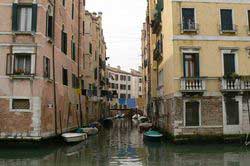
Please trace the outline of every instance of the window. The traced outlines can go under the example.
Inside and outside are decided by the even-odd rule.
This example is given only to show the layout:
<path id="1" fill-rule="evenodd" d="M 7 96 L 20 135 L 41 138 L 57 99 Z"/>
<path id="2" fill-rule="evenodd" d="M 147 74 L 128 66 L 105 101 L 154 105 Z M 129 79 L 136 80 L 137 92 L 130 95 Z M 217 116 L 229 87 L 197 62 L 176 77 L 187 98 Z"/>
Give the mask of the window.
<path id="1" fill-rule="evenodd" d="M 86 34 L 85 33 L 85 22 L 83 20 L 83 27 L 82 31 L 83 29 L 82 35 Z"/>
<path id="2" fill-rule="evenodd" d="M 96 67 L 94 70 L 94 79 L 97 80 L 97 79 L 98 75 L 97 77 L 98 73 L 98 69 Z"/>
<path id="3" fill-rule="evenodd" d="M 12 10 L 13 10 L 12 17 L 12 29 L 13 31 L 26 32 L 34 32 L 36 31 L 37 17 L 37 4 L 24 5 L 16 4 L 18 3 L 13 3 Z"/>
<path id="4" fill-rule="evenodd" d="M 128 94 L 128 99 L 132 98 L 131 97 L 131 94 Z"/>
<path id="5" fill-rule="evenodd" d="M 63 76 L 62 74 L 63 81 L 62 79 L 63 82 L 63 85 L 68 86 L 68 73 L 67 69 L 64 69 L 63 67 L 62 72 Z"/>
<path id="6" fill-rule="evenodd" d="M 139 83 L 142 83 L 142 78 L 139 78 Z"/>
<path id="7" fill-rule="evenodd" d="M 120 94 L 120 98 L 126 98 L 126 94 Z"/>
<path id="8" fill-rule="evenodd" d="M 92 54 L 92 43 L 89 43 L 89 53 Z"/>
<path id="9" fill-rule="evenodd" d="M 115 77 L 115 80 L 118 81 L 118 75 L 116 73 Z"/>
<path id="10" fill-rule="evenodd" d="M 46 15 L 46 33 L 47 37 L 51 38 L 52 40 L 53 36 L 53 10 L 51 6 L 49 4 L 48 9 Z"/>
<path id="11" fill-rule="evenodd" d="M 126 85 L 122 84 L 120 84 L 120 89 L 122 90 L 126 90 Z"/>
<path id="12" fill-rule="evenodd" d="M 29 110 L 30 108 L 30 100 L 28 99 L 13 99 L 12 102 L 12 109 L 17 110 Z"/>
<path id="13" fill-rule="evenodd" d="M 128 81 L 131 81 L 131 76 L 128 76 Z"/>
<path id="14" fill-rule="evenodd" d="M 139 89 L 140 93 L 142 91 L 142 87 L 140 85 Z"/>
<path id="15" fill-rule="evenodd" d="M 65 8 L 65 1 L 67 0 L 62 0 L 62 4 Z"/>
<path id="16" fill-rule="evenodd" d="M 131 85 L 128 85 L 128 90 L 131 90 Z"/>
<path id="17" fill-rule="evenodd" d="M 43 76 L 46 78 L 50 78 L 50 59 L 44 56 L 43 61 L 43 74 L 44 72 Z"/>
<path id="18" fill-rule="evenodd" d="M 75 74 L 72 74 L 72 88 L 76 88 L 75 89 L 79 88 L 79 80 Z"/>
<path id="19" fill-rule="evenodd" d="M 72 4 L 71 15 L 72 19 L 74 19 L 74 0 L 72 0 Z"/>
<path id="20" fill-rule="evenodd" d="M 72 36 L 71 43 L 71 52 L 72 60 L 75 61 L 76 61 L 76 52 L 75 43 L 74 36 Z"/>
<path id="21" fill-rule="evenodd" d="M 14 74 L 17 75 L 30 75 L 31 73 L 31 54 L 15 54 L 14 57 Z"/>
<path id="22" fill-rule="evenodd" d="M 83 0 L 83 6 L 85 6 L 85 0 Z"/>
<path id="23" fill-rule="evenodd" d="M 227 54 L 226 52 L 224 55 L 223 53 L 224 63 L 224 74 L 225 76 L 230 75 L 234 73 L 235 73 L 235 54 L 229 53 Z"/>
<path id="24" fill-rule="evenodd" d="M 200 103 L 196 101 L 191 101 L 193 102 L 186 102 L 185 105 L 185 126 L 199 126 L 200 124 L 200 118 L 199 107 Z"/>
<path id="25" fill-rule="evenodd" d="M 196 29 L 195 18 L 195 12 L 194 8 L 182 8 L 182 29 L 185 30 L 194 30 Z"/>
<path id="26" fill-rule="evenodd" d="M 248 15 L 248 32 L 250 32 L 250 10 L 247 11 Z"/>
<path id="27" fill-rule="evenodd" d="M 233 24 L 232 11 L 231 9 L 222 9 L 220 10 L 221 16 L 221 30 L 224 31 L 230 31 L 234 30 Z"/>
<path id="28" fill-rule="evenodd" d="M 184 77 L 199 77 L 199 55 L 196 53 L 184 53 L 183 58 L 184 58 L 183 62 L 184 60 L 184 67 L 183 65 L 184 73 Z"/>
<path id="29" fill-rule="evenodd" d="M 65 54 L 67 54 L 67 34 L 64 29 L 64 25 L 62 26 L 61 37 L 61 51 Z"/>

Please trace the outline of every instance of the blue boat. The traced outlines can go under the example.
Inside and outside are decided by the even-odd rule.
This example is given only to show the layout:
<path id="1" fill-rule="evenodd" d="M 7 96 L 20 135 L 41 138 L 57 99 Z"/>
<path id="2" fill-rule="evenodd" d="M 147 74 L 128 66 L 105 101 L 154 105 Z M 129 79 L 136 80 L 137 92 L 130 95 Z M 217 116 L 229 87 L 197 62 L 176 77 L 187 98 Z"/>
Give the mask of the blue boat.
<path id="1" fill-rule="evenodd" d="M 150 130 L 146 132 L 144 132 L 143 137 L 144 140 L 149 141 L 158 142 L 162 140 L 163 136 L 164 135 L 159 132 L 154 130 Z"/>

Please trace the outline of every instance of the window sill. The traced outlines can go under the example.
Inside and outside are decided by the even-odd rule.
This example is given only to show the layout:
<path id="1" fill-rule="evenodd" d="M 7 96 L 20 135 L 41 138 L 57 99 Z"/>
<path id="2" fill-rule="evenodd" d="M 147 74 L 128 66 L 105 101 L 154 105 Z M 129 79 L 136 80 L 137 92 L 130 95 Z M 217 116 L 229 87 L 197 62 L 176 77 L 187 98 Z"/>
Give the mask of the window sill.
<path id="1" fill-rule="evenodd" d="M 236 35 L 237 33 L 237 31 L 235 30 L 221 30 L 220 33 L 222 35 L 228 35 L 226 34 Z"/>
<path id="2" fill-rule="evenodd" d="M 17 31 L 12 33 L 15 35 L 23 35 L 34 36 L 35 34 L 35 32 L 25 32 Z"/>
<path id="3" fill-rule="evenodd" d="M 28 109 L 11 109 L 10 112 L 15 112 L 28 113 L 32 113 L 32 110 Z"/>
<path id="4" fill-rule="evenodd" d="M 34 75 L 17 75 L 13 74 L 15 75 L 11 75 L 9 76 L 13 79 L 33 79 L 34 77 Z"/>

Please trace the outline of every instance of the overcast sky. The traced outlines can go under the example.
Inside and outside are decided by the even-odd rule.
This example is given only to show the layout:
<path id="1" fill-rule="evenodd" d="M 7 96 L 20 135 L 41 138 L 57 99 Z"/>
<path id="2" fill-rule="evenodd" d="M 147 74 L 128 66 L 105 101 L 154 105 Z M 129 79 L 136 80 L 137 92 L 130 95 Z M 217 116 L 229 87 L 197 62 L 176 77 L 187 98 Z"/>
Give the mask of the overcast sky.
<path id="1" fill-rule="evenodd" d="M 138 66 L 141 65 L 141 33 L 142 25 L 145 19 L 146 7 L 146 0 L 86 0 L 86 9 L 92 12 L 99 12 L 99 11 L 103 12 L 103 26 L 105 38 L 107 45 L 107 56 L 111 58 L 108 60 L 108 64 L 114 67 L 120 65 L 123 69 L 128 71 L 132 68 L 134 69 L 138 69 Z"/>

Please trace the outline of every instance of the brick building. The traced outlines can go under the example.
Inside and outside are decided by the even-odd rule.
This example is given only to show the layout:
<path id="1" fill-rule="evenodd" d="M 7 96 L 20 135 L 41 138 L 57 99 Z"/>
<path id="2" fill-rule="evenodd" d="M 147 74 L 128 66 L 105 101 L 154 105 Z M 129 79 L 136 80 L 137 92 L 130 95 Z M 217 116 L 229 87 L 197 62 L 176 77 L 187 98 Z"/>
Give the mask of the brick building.
<path id="1" fill-rule="evenodd" d="M 87 75 L 84 71 L 85 54 L 84 53 L 84 36 L 85 0 L 3 0 L 0 4 L 0 20 L 2 23 L 0 27 L 0 54 L 1 58 L 0 65 L 0 138 L 29 139 L 39 139 L 53 136 L 66 131 L 77 127 L 86 122 L 85 105 L 88 98 L 84 92 L 84 80 L 87 79 Z"/>

